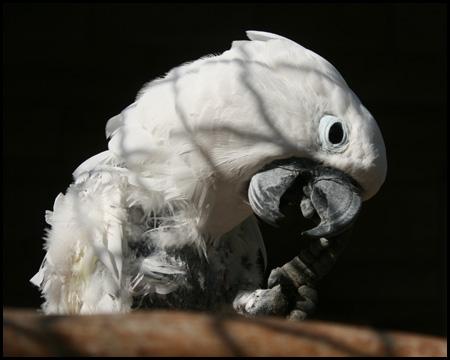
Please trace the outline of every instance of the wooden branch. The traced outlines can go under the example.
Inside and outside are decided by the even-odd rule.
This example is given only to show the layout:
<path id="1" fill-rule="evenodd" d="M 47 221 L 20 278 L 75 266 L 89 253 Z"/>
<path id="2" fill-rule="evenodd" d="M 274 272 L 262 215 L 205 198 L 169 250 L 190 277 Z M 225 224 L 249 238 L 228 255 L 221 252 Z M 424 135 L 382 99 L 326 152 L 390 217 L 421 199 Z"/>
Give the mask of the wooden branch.
<path id="1" fill-rule="evenodd" d="M 447 340 L 442 338 L 389 331 L 385 332 L 370 328 L 315 321 L 289 322 L 283 319 L 270 317 L 251 319 L 235 316 L 215 316 L 199 313 L 172 311 L 139 311 L 122 315 L 73 316 L 44 316 L 32 310 L 16 309 L 3 309 L 3 356 L 200 356 L 447 356 Z"/>

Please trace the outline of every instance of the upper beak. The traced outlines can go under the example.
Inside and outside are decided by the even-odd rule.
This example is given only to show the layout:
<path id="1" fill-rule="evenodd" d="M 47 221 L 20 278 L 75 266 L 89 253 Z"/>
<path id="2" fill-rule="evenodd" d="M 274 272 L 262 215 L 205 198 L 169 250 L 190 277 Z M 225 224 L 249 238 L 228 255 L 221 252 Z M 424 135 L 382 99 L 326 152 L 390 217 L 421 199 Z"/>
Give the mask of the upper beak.
<path id="1" fill-rule="evenodd" d="M 362 202 L 361 195 L 361 189 L 357 183 L 342 171 L 305 159 L 292 158 L 284 160 L 278 160 L 266 166 L 258 173 L 252 177 L 248 191 L 250 204 L 255 214 L 268 223 L 274 225 L 284 215 L 279 211 L 281 199 L 299 203 L 303 214 L 306 218 L 317 217 L 321 219 L 318 226 L 302 234 L 316 238 L 325 237 L 333 237 L 347 230 L 355 221 L 360 211 Z"/>

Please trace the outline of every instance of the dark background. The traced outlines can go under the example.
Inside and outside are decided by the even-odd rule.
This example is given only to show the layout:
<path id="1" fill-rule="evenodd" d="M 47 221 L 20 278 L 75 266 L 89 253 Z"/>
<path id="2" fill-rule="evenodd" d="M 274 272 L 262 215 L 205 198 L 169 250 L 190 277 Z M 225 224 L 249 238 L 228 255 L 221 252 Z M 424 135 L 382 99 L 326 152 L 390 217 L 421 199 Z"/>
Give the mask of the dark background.
<path id="1" fill-rule="evenodd" d="M 44 214 L 46 209 L 52 209 L 54 198 L 70 184 L 72 171 L 87 158 L 107 148 L 104 130 L 106 121 L 131 103 L 143 84 L 184 62 L 227 50 L 232 40 L 245 39 L 245 30 L 263 30 L 283 35 L 322 55 L 338 68 L 350 86 L 376 118 L 384 136 L 388 157 L 388 177 L 380 192 L 364 205 L 352 239 L 330 275 L 319 284 L 319 306 L 314 318 L 319 319 L 440 335 L 446 335 L 446 305 L 447 131 L 446 120 L 447 84 L 447 4 L 258 4 L 3 4 L 3 306 L 38 307 L 41 301 L 38 292 L 28 281 L 38 269 L 43 257 Z M 308 226 L 291 208 L 285 221 L 292 226 L 280 230 L 263 226 L 271 268 L 291 259 L 305 243 L 298 234 Z"/>

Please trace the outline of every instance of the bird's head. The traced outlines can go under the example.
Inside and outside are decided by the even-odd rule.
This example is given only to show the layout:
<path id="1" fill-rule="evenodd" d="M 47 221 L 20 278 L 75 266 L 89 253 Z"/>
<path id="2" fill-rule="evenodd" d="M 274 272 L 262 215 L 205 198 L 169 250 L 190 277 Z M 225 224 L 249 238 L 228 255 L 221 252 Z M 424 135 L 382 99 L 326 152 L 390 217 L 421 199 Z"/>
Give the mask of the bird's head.
<path id="1" fill-rule="evenodd" d="M 300 203 L 304 216 L 320 218 L 320 226 L 306 233 L 312 236 L 332 236 L 343 231 L 353 223 L 360 209 L 361 202 L 373 196 L 384 182 L 387 168 L 385 148 L 380 131 L 373 117 L 350 89 L 340 74 L 328 61 L 290 40 L 270 33 L 251 31 L 246 32 L 251 41 L 234 41 L 232 48 L 221 55 L 206 57 L 172 70 L 164 77 L 151 83 L 144 88 L 131 111 L 138 114 L 120 129 L 110 143 L 110 148 L 123 157 L 130 157 L 141 142 L 145 154 L 146 149 L 164 148 L 172 155 L 170 163 L 174 169 L 174 183 L 197 204 L 201 203 L 209 207 L 210 219 L 214 226 L 224 231 L 238 224 L 253 212 L 269 223 L 274 223 L 282 216 L 278 209 L 284 200 Z M 135 128 L 138 124 L 146 133 L 146 140 L 128 135 L 125 130 Z"/>
<path id="2" fill-rule="evenodd" d="M 268 72 L 262 67 L 250 73 L 248 83 L 253 93 L 259 100 L 264 122 L 272 127 L 272 132 L 276 134 L 282 155 L 275 160 L 269 159 L 265 166 L 252 177 L 249 188 L 249 199 L 254 212 L 265 221 L 273 224 L 283 216 L 279 210 L 283 200 L 300 203 L 304 217 L 315 217 L 320 226 L 305 233 L 310 236 L 317 237 L 337 235 L 350 227 L 358 215 L 362 201 L 369 199 L 378 191 L 385 179 L 387 168 L 386 152 L 382 136 L 375 120 L 348 86 L 337 70 L 325 59 L 289 40 L 272 34 L 251 31 L 248 36 L 254 41 L 259 41 L 268 54 L 276 54 L 266 58 L 265 64 L 274 71 Z M 250 55 L 252 50 L 245 50 L 245 43 L 236 45 L 236 50 Z M 271 84 L 277 84 L 277 88 L 270 88 L 270 78 L 274 78 Z M 262 54 L 261 50 L 254 53 Z"/>

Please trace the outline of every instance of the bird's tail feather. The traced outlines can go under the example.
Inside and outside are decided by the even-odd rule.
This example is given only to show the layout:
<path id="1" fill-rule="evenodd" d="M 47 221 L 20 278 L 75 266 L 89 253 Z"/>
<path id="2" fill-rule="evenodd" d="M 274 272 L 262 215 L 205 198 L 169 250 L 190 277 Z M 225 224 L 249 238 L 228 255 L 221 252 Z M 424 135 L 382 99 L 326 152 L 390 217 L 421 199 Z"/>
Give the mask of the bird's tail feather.
<path id="1" fill-rule="evenodd" d="M 47 234 L 45 247 L 47 254 L 39 271 L 30 281 L 40 287 L 46 299 L 43 309 L 47 313 L 70 313 L 68 314 L 120 311 L 131 303 L 131 296 L 125 296 L 122 276 L 123 256 L 125 248 L 122 225 L 126 220 L 123 192 L 127 184 L 126 177 L 122 176 L 115 167 L 104 165 L 101 169 L 93 170 L 71 185 L 65 195 L 61 194 L 56 198 L 53 212 L 48 212 L 46 218 L 51 227 Z"/>

